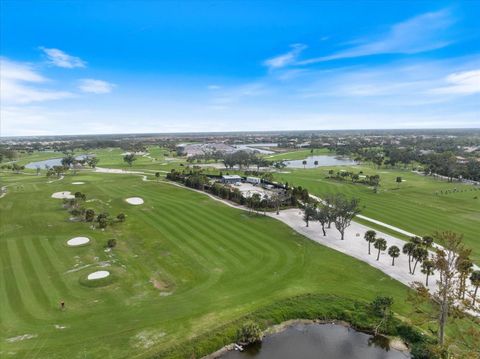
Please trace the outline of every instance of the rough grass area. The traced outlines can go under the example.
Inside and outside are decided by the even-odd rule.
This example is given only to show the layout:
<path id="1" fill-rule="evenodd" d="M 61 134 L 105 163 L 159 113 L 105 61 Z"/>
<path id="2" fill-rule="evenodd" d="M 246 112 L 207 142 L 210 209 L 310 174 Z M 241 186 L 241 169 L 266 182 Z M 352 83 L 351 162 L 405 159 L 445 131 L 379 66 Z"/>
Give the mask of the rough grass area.
<path id="1" fill-rule="evenodd" d="M 395 298 L 394 311 L 408 319 L 410 311 L 406 301 L 407 287 L 365 264 L 308 240 L 274 219 L 253 215 L 228 207 L 201 194 L 160 182 L 144 182 L 139 176 L 90 173 L 82 173 L 50 183 L 44 176 L 18 175 L 10 174 L 2 176 L 2 185 L 8 185 L 8 193 L 0 201 L 0 357 L 23 358 L 147 358 L 179 348 L 193 346 L 203 353 L 231 340 L 230 331 L 222 335 L 220 329 L 253 314 L 266 323 L 293 317 L 309 316 L 310 304 L 301 304 L 294 310 L 287 304 L 290 298 L 309 294 L 343 299 L 327 304 L 315 304 L 316 311 L 332 318 L 339 309 L 348 311 L 351 300 L 363 302 L 372 300 L 375 295 L 389 295 Z M 127 222 L 117 223 L 103 231 L 91 228 L 86 222 L 70 222 L 61 201 L 50 198 L 51 193 L 66 190 L 75 191 L 74 181 L 86 182 L 80 190 L 88 196 L 86 206 L 115 215 L 122 212 L 126 214 Z M 113 284 L 96 288 L 81 285 L 78 279 L 100 268 L 116 268 Z M 77 248 L 65 246 L 65 240 L 77 236 L 87 236 L 92 240 L 91 245 Z M 190 342 L 217 330 L 220 339 L 196 344 Z M 130 206 L 123 199 L 137 195 L 147 200 L 144 206 Z M 104 249 L 109 238 L 116 238 L 117 245 L 111 252 Z M 190 353 L 173 351 L 172 357 L 190 357 Z M 453 336 L 461 322 L 454 322 L 448 332 Z M 66 310 L 61 311 L 59 303 L 65 301 Z M 260 308 L 270 308 L 263 315 Z"/>

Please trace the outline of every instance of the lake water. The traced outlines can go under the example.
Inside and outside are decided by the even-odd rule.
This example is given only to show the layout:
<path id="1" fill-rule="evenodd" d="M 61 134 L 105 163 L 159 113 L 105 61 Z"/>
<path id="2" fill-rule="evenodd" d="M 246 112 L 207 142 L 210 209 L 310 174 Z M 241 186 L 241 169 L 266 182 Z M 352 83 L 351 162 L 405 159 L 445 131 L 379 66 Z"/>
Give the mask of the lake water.
<path id="1" fill-rule="evenodd" d="M 34 169 L 38 168 L 45 169 L 46 167 L 61 166 L 61 162 L 62 158 L 53 158 L 51 159 L 34 162 L 28 163 L 28 164 L 24 166 L 29 169 Z M 75 157 L 78 160 L 82 160 L 87 158 L 92 155 L 82 154 L 84 155 L 79 155 Z"/>
<path id="2" fill-rule="evenodd" d="M 343 326 L 331 324 L 299 324 L 290 327 L 279 333 L 266 336 L 260 344 L 250 347 L 243 352 L 231 351 L 221 356 L 220 359 L 244 359 L 248 358 L 263 359 L 401 359 L 410 358 L 410 354 L 393 349 L 383 348 L 377 345 L 372 342 L 372 336 L 365 334 Z"/>
<path id="3" fill-rule="evenodd" d="M 314 168 L 316 167 L 314 163 L 316 161 L 318 161 L 318 167 L 327 166 L 353 165 L 356 165 L 356 162 L 348 158 L 340 157 L 336 156 L 320 155 L 315 156 L 310 156 L 305 159 L 307 162 L 305 166 L 302 164 L 303 160 L 298 160 L 284 161 L 284 162 L 288 168 Z"/>

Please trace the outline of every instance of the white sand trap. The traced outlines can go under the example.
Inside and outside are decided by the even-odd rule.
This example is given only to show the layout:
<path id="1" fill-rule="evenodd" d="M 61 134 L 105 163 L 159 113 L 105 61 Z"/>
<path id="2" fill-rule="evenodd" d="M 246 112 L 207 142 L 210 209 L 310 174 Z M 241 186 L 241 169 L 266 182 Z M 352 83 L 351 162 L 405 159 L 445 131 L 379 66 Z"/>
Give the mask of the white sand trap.
<path id="1" fill-rule="evenodd" d="M 73 185 L 82 185 L 86 183 L 84 182 L 79 182 L 81 181 L 77 182 L 72 182 Z"/>
<path id="2" fill-rule="evenodd" d="M 76 237 L 67 241 L 67 245 L 70 246 L 78 246 L 86 244 L 90 242 L 90 239 L 86 237 Z"/>
<path id="3" fill-rule="evenodd" d="M 62 191 L 64 192 L 57 192 L 53 193 L 51 197 L 53 198 L 60 199 L 72 199 L 76 197 L 70 193 L 72 192 L 66 191 Z"/>
<path id="4" fill-rule="evenodd" d="M 97 272 L 90 273 L 87 277 L 88 280 L 94 280 L 108 277 L 110 274 L 110 272 L 108 271 L 95 271 Z"/>
<path id="5" fill-rule="evenodd" d="M 144 200 L 142 198 L 138 197 L 131 197 L 126 199 L 126 202 L 133 205 L 140 205 L 144 203 Z"/>

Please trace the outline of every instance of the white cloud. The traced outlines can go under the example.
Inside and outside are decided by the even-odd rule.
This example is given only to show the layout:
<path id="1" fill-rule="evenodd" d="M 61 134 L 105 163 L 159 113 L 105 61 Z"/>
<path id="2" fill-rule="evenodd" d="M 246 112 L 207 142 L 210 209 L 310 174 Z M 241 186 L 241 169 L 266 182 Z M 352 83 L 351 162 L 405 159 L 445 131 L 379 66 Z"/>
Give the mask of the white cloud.
<path id="1" fill-rule="evenodd" d="M 221 86 L 213 84 L 210 85 L 209 86 L 208 84 L 207 89 L 212 90 L 217 90 L 221 89 Z"/>
<path id="2" fill-rule="evenodd" d="M 66 53 L 59 49 L 51 48 L 39 47 L 46 55 L 50 63 L 56 66 L 64 68 L 75 68 L 79 67 L 82 68 L 86 66 L 86 62 L 78 57 L 73 56 Z"/>
<path id="3" fill-rule="evenodd" d="M 79 81 L 79 89 L 83 92 L 88 93 L 101 94 L 110 93 L 115 85 L 111 83 L 102 80 L 90 79 L 83 79 Z"/>
<path id="4" fill-rule="evenodd" d="M 476 70 L 453 73 L 447 76 L 445 80 L 449 85 L 432 89 L 429 93 L 436 94 L 445 94 L 466 95 L 480 93 L 480 69 Z"/>
<path id="5" fill-rule="evenodd" d="M 73 96 L 71 92 L 52 90 L 42 87 L 38 87 L 39 83 L 44 85 L 49 80 L 44 77 L 33 69 L 31 65 L 27 63 L 14 62 L 5 58 L 0 58 L 0 96 L 2 104 L 22 104 L 67 98 Z"/>
<path id="6" fill-rule="evenodd" d="M 17 80 L 31 82 L 43 82 L 47 80 L 35 71 L 31 65 L 27 63 L 22 63 L 11 61 L 6 58 L 0 57 L 0 71 L 2 79 Z"/>
<path id="7" fill-rule="evenodd" d="M 452 42 L 442 38 L 443 33 L 454 21 L 448 10 L 440 10 L 442 11 L 426 13 L 393 25 L 388 32 L 376 37 L 357 40 L 353 43 L 357 45 L 348 49 L 326 56 L 308 59 L 297 63 L 303 65 L 332 60 L 365 56 L 380 54 L 413 54 L 438 49 L 448 45 Z"/>
<path id="8" fill-rule="evenodd" d="M 284 54 L 265 60 L 263 64 L 270 69 L 274 69 L 281 68 L 294 63 L 299 55 L 307 46 L 303 44 L 293 44 L 290 46 L 292 50 Z"/>

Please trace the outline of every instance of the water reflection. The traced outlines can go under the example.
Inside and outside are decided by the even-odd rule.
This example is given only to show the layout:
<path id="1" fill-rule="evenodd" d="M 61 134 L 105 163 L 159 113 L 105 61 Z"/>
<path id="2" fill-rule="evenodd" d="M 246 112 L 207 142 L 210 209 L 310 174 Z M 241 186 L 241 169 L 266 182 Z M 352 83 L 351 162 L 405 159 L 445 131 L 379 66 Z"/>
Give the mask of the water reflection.
<path id="1" fill-rule="evenodd" d="M 410 354 L 389 348 L 387 338 L 378 336 L 374 338 L 368 335 L 340 325 L 328 324 L 298 324 L 288 328 L 282 332 L 265 337 L 263 342 L 248 347 L 244 352 L 232 351 L 221 356 L 222 359 L 244 359 L 248 358 L 265 359 L 379 359 L 401 359 L 410 358 Z"/>
<path id="2" fill-rule="evenodd" d="M 326 166 L 352 165 L 356 165 L 356 162 L 348 158 L 335 156 L 321 155 L 313 156 L 308 157 L 304 160 L 298 160 L 284 161 L 284 162 L 288 168 L 312 168 Z M 303 161 L 307 161 L 304 165 Z"/>
<path id="3" fill-rule="evenodd" d="M 53 158 L 51 159 L 33 162 L 26 164 L 25 167 L 29 169 L 37 169 L 35 168 L 45 169 L 46 167 L 61 166 L 61 164 L 62 158 Z M 75 157 L 75 159 L 80 160 L 86 159 L 87 158 L 93 155 L 89 155 L 83 154 L 84 155 L 79 155 Z"/>

